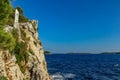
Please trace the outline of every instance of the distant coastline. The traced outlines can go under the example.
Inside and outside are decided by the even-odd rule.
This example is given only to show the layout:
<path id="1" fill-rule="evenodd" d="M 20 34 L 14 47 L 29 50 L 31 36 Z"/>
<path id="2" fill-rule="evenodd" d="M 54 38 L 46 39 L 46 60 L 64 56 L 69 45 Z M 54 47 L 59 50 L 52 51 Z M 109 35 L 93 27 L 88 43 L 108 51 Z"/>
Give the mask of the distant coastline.
<path id="1" fill-rule="evenodd" d="M 102 54 L 120 54 L 120 52 L 101 52 L 103 53 L 99 53 Z"/>
<path id="2" fill-rule="evenodd" d="M 92 53 L 81 53 L 77 52 L 79 53 L 75 52 L 69 52 L 65 54 L 94 54 Z"/>
<path id="3" fill-rule="evenodd" d="M 94 53 L 88 53 L 90 52 L 86 53 L 82 52 L 84 53 L 79 52 L 81 53 L 77 52 L 69 52 L 65 54 L 96 54 Z M 98 54 L 120 54 L 120 52 L 102 52 L 100 53 L 95 53 Z"/>
<path id="4" fill-rule="evenodd" d="M 105 52 L 97 53 L 93 53 L 85 52 L 87 53 L 83 52 L 73 52 L 61 53 L 52 53 L 49 51 L 44 51 L 44 54 L 120 54 L 120 52 Z"/>

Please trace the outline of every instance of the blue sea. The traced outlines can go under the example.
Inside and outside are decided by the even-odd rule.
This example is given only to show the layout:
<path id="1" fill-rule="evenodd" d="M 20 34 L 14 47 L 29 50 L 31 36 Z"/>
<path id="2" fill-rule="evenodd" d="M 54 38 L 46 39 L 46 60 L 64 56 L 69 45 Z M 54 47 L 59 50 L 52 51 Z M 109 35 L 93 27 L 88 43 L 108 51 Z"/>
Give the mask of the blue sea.
<path id="1" fill-rule="evenodd" d="M 47 63 L 48 71 L 51 76 L 58 75 L 60 75 L 64 77 L 64 79 L 62 80 L 120 80 L 120 54 L 48 54 L 50 55 L 45 55 Z M 61 79 L 57 79 L 55 80 L 59 80 Z"/>

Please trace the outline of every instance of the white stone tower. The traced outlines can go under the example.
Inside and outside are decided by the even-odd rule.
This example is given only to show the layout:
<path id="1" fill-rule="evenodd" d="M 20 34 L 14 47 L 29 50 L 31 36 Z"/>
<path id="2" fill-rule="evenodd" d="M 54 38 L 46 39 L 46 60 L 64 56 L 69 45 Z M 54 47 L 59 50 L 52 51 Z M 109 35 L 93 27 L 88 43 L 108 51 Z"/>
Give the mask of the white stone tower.
<path id="1" fill-rule="evenodd" d="M 17 28 L 19 25 L 19 12 L 16 8 L 15 13 L 15 17 L 14 24 L 14 28 Z"/>

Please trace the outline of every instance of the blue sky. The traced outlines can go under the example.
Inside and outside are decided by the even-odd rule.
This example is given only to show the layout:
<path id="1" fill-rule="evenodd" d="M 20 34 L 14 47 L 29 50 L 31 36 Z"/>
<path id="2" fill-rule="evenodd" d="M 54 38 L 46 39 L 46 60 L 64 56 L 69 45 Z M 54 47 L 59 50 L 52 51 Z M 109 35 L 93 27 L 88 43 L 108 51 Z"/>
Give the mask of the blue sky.
<path id="1" fill-rule="evenodd" d="M 30 19 L 35 19 L 39 20 L 39 35 L 43 45 L 44 49 L 53 52 L 90 52 L 94 53 L 110 51 L 120 51 L 120 0 L 23 0 L 17 0 L 13 2 L 13 6 L 15 7 L 17 6 L 21 6 L 23 9 L 26 16 Z"/>

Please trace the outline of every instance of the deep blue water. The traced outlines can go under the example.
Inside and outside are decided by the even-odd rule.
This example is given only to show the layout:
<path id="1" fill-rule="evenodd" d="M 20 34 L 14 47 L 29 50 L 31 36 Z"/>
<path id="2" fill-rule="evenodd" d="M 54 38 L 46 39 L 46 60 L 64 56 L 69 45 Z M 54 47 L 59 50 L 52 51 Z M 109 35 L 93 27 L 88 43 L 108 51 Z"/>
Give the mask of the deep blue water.
<path id="1" fill-rule="evenodd" d="M 52 54 L 50 55 L 46 55 L 47 64 L 48 68 L 48 71 L 50 75 L 58 74 L 63 75 L 66 79 L 64 80 L 67 80 L 66 76 L 70 76 L 74 77 L 70 80 L 120 80 L 120 54 Z"/>

